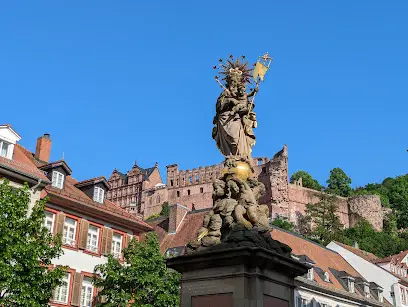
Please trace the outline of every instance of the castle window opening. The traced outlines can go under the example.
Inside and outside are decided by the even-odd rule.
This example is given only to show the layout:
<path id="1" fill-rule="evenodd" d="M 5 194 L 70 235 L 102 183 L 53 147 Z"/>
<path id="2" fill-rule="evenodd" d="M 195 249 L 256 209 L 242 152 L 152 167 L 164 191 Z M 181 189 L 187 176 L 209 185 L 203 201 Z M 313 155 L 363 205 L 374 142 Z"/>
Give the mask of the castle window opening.
<path id="1" fill-rule="evenodd" d="M 200 175 L 196 174 L 195 179 L 196 182 L 200 181 L 199 180 L 199 176 Z"/>
<path id="2" fill-rule="evenodd" d="M 179 180 L 177 178 L 176 182 L 176 186 L 179 186 Z"/>
<path id="3" fill-rule="evenodd" d="M 196 210 L 195 205 L 193 202 L 192 207 L 192 211 L 195 211 Z"/>
<path id="4" fill-rule="evenodd" d="M 173 180 L 170 180 L 170 186 L 173 186 Z"/>
<path id="5" fill-rule="evenodd" d="M 177 197 L 180 197 L 180 191 L 177 191 L 176 195 L 177 193 Z"/>
<path id="6" fill-rule="evenodd" d="M 203 193 L 203 187 L 200 188 L 200 193 Z"/>
<path id="7" fill-rule="evenodd" d="M 160 204 L 160 199 L 161 201 L 159 194 L 156 199 L 156 203 L 159 204 Z"/>
<path id="8" fill-rule="evenodd" d="M 262 167 L 262 173 L 266 173 L 266 167 Z"/>
<path id="9" fill-rule="evenodd" d="M 192 184 L 193 180 L 192 181 L 192 176 L 190 176 L 189 179 L 190 184 Z"/>
<path id="10" fill-rule="evenodd" d="M 262 163 L 262 159 L 258 159 L 257 161 L 257 165 L 261 165 Z"/>
<path id="11" fill-rule="evenodd" d="M 190 195 L 191 193 L 190 189 L 189 191 L 188 189 L 187 194 Z"/>

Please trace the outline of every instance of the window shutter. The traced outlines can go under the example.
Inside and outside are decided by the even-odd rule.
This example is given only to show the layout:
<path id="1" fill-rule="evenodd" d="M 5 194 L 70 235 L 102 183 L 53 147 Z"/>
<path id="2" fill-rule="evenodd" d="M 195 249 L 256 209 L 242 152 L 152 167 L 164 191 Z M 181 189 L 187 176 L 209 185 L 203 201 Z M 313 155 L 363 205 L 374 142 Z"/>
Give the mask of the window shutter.
<path id="1" fill-rule="evenodd" d="M 71 300 L 71 305 L 74 306 L 80 306 L 81 294 L 82 287 L 82 283 L 83 277 L 81 273 L 75 273 L 74 275 Z"/>
<path id="2" fill-rule="evenodd" d="M 106 234 L 107 232 L 106 238 L 106 246 L 105 255 L 110 255 L 112 252 L 112 242 L 113 230 L 109 228 L 107 228 Z"/>
<path id="3" fill-rule="evenodd" d="M 102 255 L 106 255 L 106 249 L 107 233 L 107 228 L 105 227 L 102 228 L 102 232 L 101 234 L 102 238 L 101 245 L 102 243 L 101 249 L 101 253 Z"/>
<path id="4" fill-rule="evenodd" d="M 104 289 L 102 288 L 96 288 L 96 301 L 100 303 L 106 303 L 107 301 L 107 299 L 106 295 L 101 295 L 100 292 Z"/>
<path id="5" fill-rule="evenodd" d="M 100 191 L 100 202 L 103 203 L 104 201 L 104 192 L 105 192 L 102 188 Z"/>
<path id="6" fill-rule="evenodd" d="M 56 234 L 58 234 L 62 235 L 63 233 L 65 218 L 65 214 L 61 212 L 59 212 L 56 216 Z"/>
<path id="7" fill-rule="evenodd" d="M 96 187 L 94 187 L 93 198 L 94 201 L 98 201 L 98 188 Z"/>
<path id="8" fill-rule="evenodd" d="M 53 171 L 52 174 L 52 186 L 56 186 L 57 179 L 57 175 L 55 171 Z"/>
<path id="9" fill-rule="evenodd" d="M 132 237 L 128 234 L 125 234 L 123 237 L 123 249 L 127 248 L 129 245 L 131 238 Z"/>
<path id="10" fill-rule="evenodd" d="M 89 222 L 83 219 L 82 221 L 81 219 L 80 230 L 79 243 L 78 245 L 79 249 L 86 249 L 87 243 L 87 239 L 89 227 Z"/>

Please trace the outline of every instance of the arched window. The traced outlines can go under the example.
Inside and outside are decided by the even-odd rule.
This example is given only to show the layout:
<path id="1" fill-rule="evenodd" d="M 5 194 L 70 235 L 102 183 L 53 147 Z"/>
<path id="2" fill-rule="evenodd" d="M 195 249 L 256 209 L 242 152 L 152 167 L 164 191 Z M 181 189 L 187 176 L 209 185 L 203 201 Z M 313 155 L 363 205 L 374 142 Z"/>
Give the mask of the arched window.
<path id="1" fill-rule="evenodd" d="M 190 195 L 191 193 L 190 189 L 189 191 L 188 189 L 187 194 Z"/>
<path id="2" fill-rule="evenodd" d="M 199 182 L 199 176 L 200 175 L 196 174 L 195 179 L 196 182 Z"/>

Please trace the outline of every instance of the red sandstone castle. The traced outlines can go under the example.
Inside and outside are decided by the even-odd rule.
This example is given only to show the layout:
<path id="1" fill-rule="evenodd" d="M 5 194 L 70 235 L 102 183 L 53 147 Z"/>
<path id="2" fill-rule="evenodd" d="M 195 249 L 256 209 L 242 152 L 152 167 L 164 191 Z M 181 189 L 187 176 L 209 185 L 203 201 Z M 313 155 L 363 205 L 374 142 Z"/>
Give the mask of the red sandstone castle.
<path id="1" fill-rule="evenodd" d="M 114 170 L 108 181 L 111 188 L 107 194 L 107 198 L 134 213 L 142 215 L 144 219 L 161 212 L 163 202 L 182 205 L 190 210 L 198 210 L 212 207 L 212 182 L 219 177 L 223 168 L 222 164 L 210 166 L 189 170 L 179 170 L 177 164 L 167 166 L 167 183 L 163 184 L 156 162 L 155 167 L 144 169 L 136 165 L 126 174 Z M 288 155 L 286 144 L 282 150 L 275 154 L 272 159 L 264 158 L 253 158 L 253 166 L 257 177 L 266 186 L 266 193 L 260 201 L 270 207 L 271 218 L 283 217 L 295 223 L 304 212 L 306 204 L 319 201 L 318 192 L 302 186 L 301 180 L 292 184 L 288 180 Z M 378 230 L 382 229 L 384 212 L 379 197 L 375 195 L 366 195 L 347 198 L 337 197 L 340 218 L 345 227 L 353 226 L 360 217 L 365 218 Z"/>

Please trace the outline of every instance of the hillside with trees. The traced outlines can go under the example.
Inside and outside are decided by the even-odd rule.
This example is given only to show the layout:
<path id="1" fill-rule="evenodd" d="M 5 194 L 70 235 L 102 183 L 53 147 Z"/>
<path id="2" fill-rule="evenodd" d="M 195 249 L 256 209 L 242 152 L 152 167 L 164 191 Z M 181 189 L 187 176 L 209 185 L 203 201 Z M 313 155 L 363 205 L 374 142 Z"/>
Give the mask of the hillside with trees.
<path id="1" fill-rule="evenodd" d="M 302 177 L 302 183 L 304 187 L 328 193 L 328 195 L 323 195 L 318 203 L 307 205 L 305 213 L 296 227 L 285 220 L 276 220 L 270 223 L 278 227 L 282 226 L 286 229 L 292 229 L 308 238 L 324 245 L 334 240 L 350 245 L 357 241 L 361 249 L 370 252 L 380 257 L 392 255 L 408 249 L 408 174 L 391 178 L 386 178 L 380 183 L 369 183 L 364 186 L 355 188 L 351 187 L 352 179 L 340 168 L 335 168 L 330 171 L 330 176 L 326 182 L 327 186 L 323 186 L 306 171 L 298 171 L 291 176 L 290 180 L 291 184 Z M 383 231 L 377 232 L 366 220 L 360 220 L 355 227 L 345 229 L 336 214 L 338 209 L 333 200 L 333 195 L 346 197 L 360 195 L 374 195 L 379 195 L 383 207 L 391 208 L 390 212 L 385 218 Z"/>

